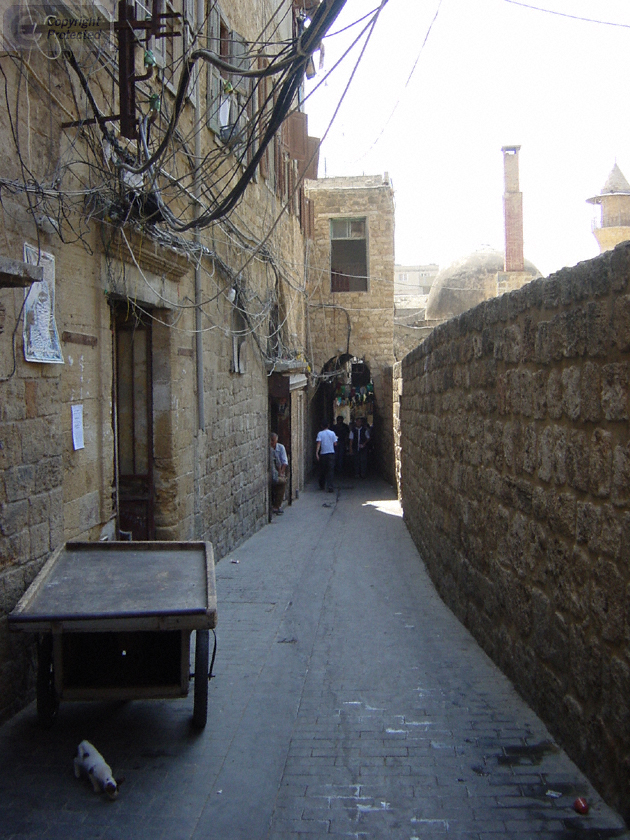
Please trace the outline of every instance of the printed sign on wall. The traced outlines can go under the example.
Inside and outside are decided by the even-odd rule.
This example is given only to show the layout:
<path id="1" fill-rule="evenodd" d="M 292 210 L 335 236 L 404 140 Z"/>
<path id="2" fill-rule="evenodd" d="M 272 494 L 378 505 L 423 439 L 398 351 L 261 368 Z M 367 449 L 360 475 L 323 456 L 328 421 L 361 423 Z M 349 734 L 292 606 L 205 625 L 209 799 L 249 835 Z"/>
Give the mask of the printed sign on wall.
<path id="1" fill-rule="evenodd" d="M 24 356 L 27 362 L 54 363 L 64 363 L 54 314 L 55 302 L 55 260 L 54 256 L 25 243 L 24 248 L 24 260 L 29 264 L 43 266 L 43 280 L 32 284 L 26 295 L 23 318 L 23 340 Z"/>

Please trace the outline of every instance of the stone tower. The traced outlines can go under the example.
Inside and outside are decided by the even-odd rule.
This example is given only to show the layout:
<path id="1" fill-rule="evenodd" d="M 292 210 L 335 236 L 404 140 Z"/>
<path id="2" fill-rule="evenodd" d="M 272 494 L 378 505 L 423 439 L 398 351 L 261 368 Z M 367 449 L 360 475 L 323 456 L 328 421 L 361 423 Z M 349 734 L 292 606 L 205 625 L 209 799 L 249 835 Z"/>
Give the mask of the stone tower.
<path id="1" fill-rule="evenodd" d="M 601 226 L 594 226 L 593 232 L 598 242 L 601 252 L 613 249 L 619 243 L 630 239 L 630 186 L 616 163 L 615 163 L 600 194 L 586 200 L 590 203 L 601 207 Z"/>
<path id="2" fill-rule="evenodd" d="M 522 272 L 524 268 L 523 229 L 523 211 L 522 194 L 519 190 L 519 180 L 518 157 L 520 146 L 503 146 L 502 150 L 504 158 L 504 209 L 505 231 L 505 260 L 504 269 L 506 273 L 513 272 Z"/>

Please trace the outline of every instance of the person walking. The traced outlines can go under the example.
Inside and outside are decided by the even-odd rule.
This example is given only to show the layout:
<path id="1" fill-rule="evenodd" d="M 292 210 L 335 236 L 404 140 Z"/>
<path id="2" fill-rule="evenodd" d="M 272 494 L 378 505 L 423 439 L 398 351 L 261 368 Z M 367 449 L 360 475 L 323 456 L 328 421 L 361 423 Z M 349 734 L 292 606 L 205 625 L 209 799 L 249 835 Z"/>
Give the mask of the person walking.
<path id="1" fill-rule="evenodd" d="M 342 415 L 337 416 L 335 425 L 333 425 L 332 430 L 337 436 L 338 442 L 335 451 L 335 473 L 339 476 L 343 475 L 345 458 L 350 431 L 349 426 L 345 423 Z"/>
<path id="2" fill-rule="evenodd" d="M 368 445 L 370 438 L 368 427 L 363 427 L 363 417 L 357 417 L 355 421 L 355 428 L 350 433 L 349 437 L 350 453 L 354 459 L 354 471 L 355 477 L 365 478 L 367 474 L 368 452 Z"/>
<path id="3" fill-rule="evenodd" d="M 318 434 L 316 440 L 316 459 L 319 464 L 319 485 L 322 490 L 326 487 L 329 493 L 334 492 L 335 449 L 337 445 L 337 435 L 330 429 L 327 420 L 322 425 L 322 429 Z"/>
<path id="4" fill-rule="evenodd" d="M 278 515 L 283 515 L 282 504 L 284 497 L 287 478 L 288 460 L 285 447 L 278 440 L 278 436 L 275 432 L 270 434 L 270 453 L 271 487 L 272 511 Z"/>

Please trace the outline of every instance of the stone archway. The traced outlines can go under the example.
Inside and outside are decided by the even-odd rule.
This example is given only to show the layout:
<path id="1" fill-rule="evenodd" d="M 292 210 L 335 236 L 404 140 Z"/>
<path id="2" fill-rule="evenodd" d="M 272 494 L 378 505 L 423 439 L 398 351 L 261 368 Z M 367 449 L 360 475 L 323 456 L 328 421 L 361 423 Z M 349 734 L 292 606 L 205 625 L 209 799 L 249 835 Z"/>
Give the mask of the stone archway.
<path id="1" fill-rule="evenodd" d="M 374 419 L 376 407 L 374 389 L 370 368 L 364 359 L 347 353 L 330 358 L 322 368 L 317 409 L 318 415 L 318 429 L 325 420 L 332 427 L 340 415 L 349 428 L 353 430 L 356 417 L 362 417 L 364 427 L 366 425 L 374 435 Z M 375 459 L 372 452 L 371 463 Z"/>

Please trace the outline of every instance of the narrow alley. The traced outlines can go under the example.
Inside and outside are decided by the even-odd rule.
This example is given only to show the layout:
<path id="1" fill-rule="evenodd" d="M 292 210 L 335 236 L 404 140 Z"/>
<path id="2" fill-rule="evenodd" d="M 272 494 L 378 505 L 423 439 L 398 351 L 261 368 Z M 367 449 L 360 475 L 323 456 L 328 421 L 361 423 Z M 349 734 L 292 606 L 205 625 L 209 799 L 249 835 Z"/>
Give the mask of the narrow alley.
<path id="1" fill-rule="evenodd" d="M 319 492 L 315 481 L 286 512 L 218 563 L 218 649 L 209 694 L 208 724 L 200 734 L 190 728 L 192 699 L 121 703 L 62 703 L 56 724 L 48 731 L 39 729 L 32 704 L 0 729 L 0 838 L 28 840 L 256 840 L 307 837 L 424 838 L 609 838 L 629 836 L 620 817 L 608 809 L 536 717 L 437 596 L 407 531 L 392 489 L 381 482 L 346 482 L 334 495 Z M 87 781 L 74 779 L 72 760 L 81 739 L 92 740 L 124 782 L 115 803 L 93 794 Z M 583 796 L 591 807 L 588 815 L 578 815 L 572 805 Z"/>

